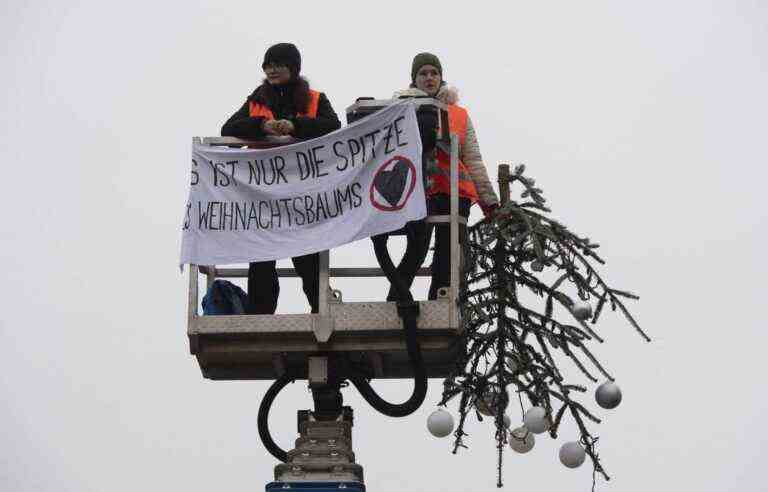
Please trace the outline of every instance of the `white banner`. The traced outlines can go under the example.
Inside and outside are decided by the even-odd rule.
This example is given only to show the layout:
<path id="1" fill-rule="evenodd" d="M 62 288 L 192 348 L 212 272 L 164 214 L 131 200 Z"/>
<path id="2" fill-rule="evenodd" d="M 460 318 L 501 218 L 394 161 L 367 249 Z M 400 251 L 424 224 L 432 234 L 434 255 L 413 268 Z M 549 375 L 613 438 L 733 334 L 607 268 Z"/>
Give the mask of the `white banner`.
<path id="1" fill-rule="evenodd" d="M 281 259 L 325 250 L 360 239 L 399 229 L 407 222 L 424 218 L 426 213 L 421 164 L 421 142 L 413 103 L 402 101 L 351 125 L 322 137 L 272 149 L 237 149 L 194 144 L 192 151 L 191 187 L 184 217 L 181 256 L 181 264 L 216 265 Z"/>

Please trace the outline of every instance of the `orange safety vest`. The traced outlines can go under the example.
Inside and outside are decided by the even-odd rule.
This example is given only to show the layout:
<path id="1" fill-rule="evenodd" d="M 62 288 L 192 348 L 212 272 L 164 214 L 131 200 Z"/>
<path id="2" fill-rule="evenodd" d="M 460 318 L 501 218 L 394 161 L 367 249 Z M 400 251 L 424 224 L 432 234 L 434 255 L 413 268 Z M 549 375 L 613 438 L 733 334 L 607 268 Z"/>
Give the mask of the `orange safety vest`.
<path id="1" fill-rule="evenodd" d="M 429 176 L 431 184 L 427 190 L 427 196 L 431 196 L 437 194 L 446 194 L 450 195 L 450 155 L 439 149 L 437 151 L 437 158 L 438 170 Z M 468 121 L 468 112 L 463 108 L 456 105 L 448 105 L 448 115 L 450 132 L 457 135 L 459 139 L 459 148 L 465 144 Z M 459 197 L 470 199 L 472 203 L 479 202 L 479 197 L 475 185 L 465 164 L 459 158 L 458 167 L 459 174 L 458 185 Z"/>
<path id="2" fill-rule="evenodd" d="M 309 90 L 309 101 L 308 106 L 305 112 L 299 112 L 297 115 L 301 117 L 316 118 L 319 104 L 320 92 Z M 254 101 L 250 101 L 249 108 L 249 115 L 252 117 L 262 117 L 268 120 L 275 120 L 274 115 L 270 109 L 265 105 L 263 105 Z"/>

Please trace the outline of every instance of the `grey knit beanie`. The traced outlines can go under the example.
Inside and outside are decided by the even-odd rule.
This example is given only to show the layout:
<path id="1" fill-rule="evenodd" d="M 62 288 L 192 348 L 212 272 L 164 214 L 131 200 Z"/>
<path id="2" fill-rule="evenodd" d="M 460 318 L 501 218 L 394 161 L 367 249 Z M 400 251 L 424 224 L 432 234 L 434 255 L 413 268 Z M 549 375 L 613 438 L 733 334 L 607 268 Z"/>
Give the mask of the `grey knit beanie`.
<path id="1" fill-rule="evenodd" d="M 443 73 L 442 68 L 440 61 L 436 55 L 427 52 L 423 52 L 416 55 L 413 60 L 411 73 L 412 83 L 415 83 L 416 74 L 422 66 L 427 65 L 432 65 L 436 67 L 442 77 Z"/>

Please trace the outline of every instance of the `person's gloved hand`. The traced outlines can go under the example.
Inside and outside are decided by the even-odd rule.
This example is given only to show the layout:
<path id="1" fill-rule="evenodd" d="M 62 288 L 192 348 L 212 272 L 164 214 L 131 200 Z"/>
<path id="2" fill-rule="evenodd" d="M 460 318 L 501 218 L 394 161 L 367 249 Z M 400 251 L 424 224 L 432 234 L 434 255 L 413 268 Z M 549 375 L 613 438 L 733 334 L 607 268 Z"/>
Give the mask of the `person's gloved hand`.
<path id="1" fill-rule="evenodd" d="M 481 202 L 479 204 L 485 217 L 485 218 L 489 219 L 493 217 L 494 213 L 495 214 L 499 207 L 497 203 L 491 204 L 485 204 Z"/>
<path id="2" fill-rule="evenodd" d="M 286 135 L 291 135 L 295 130 L 294 124 L 288 120 L 282 119 L 275 122 L 275 129 L 277 134 L 285 136 Z"/>
<path id="3" fill-rule="evenodd" d="M 280 134 L 278 129 L 279 127 L 278 121 L 274 120 L 265 120 L 262 124 L 262 128 L 265 134 L 274 136 Z"/>

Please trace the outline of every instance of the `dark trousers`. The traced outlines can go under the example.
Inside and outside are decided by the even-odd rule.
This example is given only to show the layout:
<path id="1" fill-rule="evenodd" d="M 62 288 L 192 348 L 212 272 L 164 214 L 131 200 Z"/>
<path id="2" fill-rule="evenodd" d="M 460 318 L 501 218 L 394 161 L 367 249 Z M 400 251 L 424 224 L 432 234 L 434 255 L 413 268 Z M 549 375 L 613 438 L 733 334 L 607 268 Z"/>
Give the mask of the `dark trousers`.
<path id="1" fill-rule="evenodd" d="M 275 261 L 249 263 L 248 286 L 249 314 L 275 314 L 280 288 Z M 295 271 L 301 279 L 303 290 L 310 304 L 312 313 L 318 313 L 319 298 L 319 255 L 316 253 L 292 258 Z"/>
<path id="2" fill-rule="evenodd" d="M 423 221 L 410 222 L 406 227 L 406 232 L 415 236 L 423 235 L 423 239 L 416 239 L 416 241 L 423 240 L 429 242 L 434 229 L 436 229 L 434 253 L 431 268 L 431 282 L 428 295 L 429 300 L 437 299 L 437 292 L 441 288 L 450 286 L 450 271 L 451 267 L 450 244 L 450 227 L 449 223 L 437 225 L 427 223 Z M 397 272 L 410 289 L 416 274 L 426 258 L 426 248 L 421 249 L 424 254 L 418 254 L 419 248 L 408 248 L 397 267 Z M 448 215 L 450 211 L 450 197 L 444 194 L 432 195 L 427 200 L 428 215 Z M 471 205 L 470 199 L 459 198 L 459 216 L 468 218 Z M 460 224 L 459 231 L 459 239 L 461 245 L 465 242 L 467 228 Z M 397 299 L 394 289 L 390 288 L 387 300 L 392 301 Z"/>

